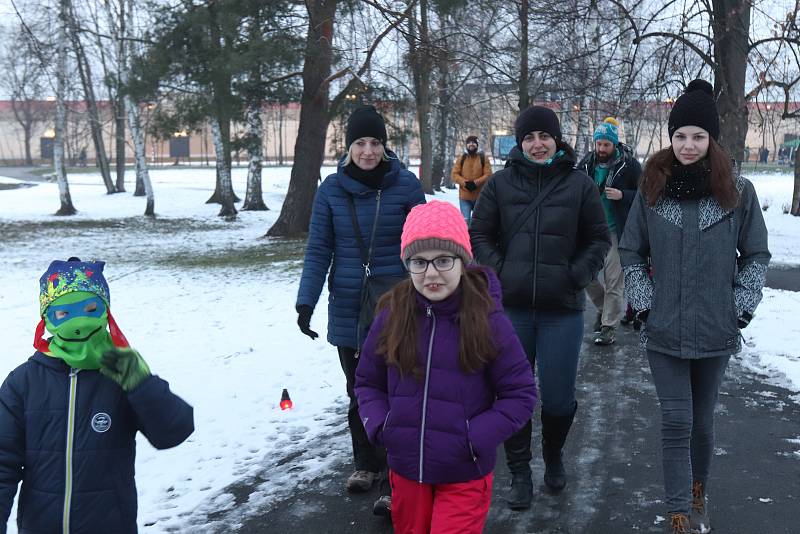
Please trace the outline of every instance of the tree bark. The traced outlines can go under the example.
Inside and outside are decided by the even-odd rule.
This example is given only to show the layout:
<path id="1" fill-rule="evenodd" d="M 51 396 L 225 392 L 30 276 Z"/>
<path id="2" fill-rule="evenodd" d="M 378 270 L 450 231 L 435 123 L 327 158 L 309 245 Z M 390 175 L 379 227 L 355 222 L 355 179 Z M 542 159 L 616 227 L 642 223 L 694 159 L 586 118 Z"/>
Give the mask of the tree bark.
<path id="1" fill-rule="evenodd" d="M 330 75 L 333 56 L 332 44 L 334 21 L 338 0 L 307 0 L 306 5 L 309 17 L 303 69 L 303 87 L 298 134 L 296 140 L 289 188 L 278 219 L 267 232 L 268 236 L 296 237 L 306 234 L 317 185 L 320 180 L 320 168 L 323 161 L 327 129 L 330 119 L 328 111 L 329 105 L 329 86 L 325 79 Z"/>
<path id="2" fill-rule="evenodd" d="M 76 62 L 84 93 L 89 119 L 89 123 L 97 160 L 108 195 L 117 192 L 114 182 L 111 180 L 109 163 L 105 148 L 102 131 L 102 125 L 100 121 L 92 80 L 91 69 L 78 33 L 77 22 L 70 2 L 69 20 L 70 28 L 70 36 L 76 57 Z"/>
<path id="3" fill-rule="evenodd" d="M 220 125 L 216 117 L 211 117 L 212 136 L 215 149 L 216 167 L 219 178 L 219 185 L 221 197 L 221 208 L 218 215 L 230 220 L 235 218 L 237 213 L 234 203 L 230 167 L 226 164 L 224 154 L 225 150 Z"/>
<path id="4" fill-rule="evenodd" d="M 520 74 L 518 92 L 518 107 L 520 112 L 525 110 L 530 106 L 529 91 L 529 6 L 529 0 L 521 0 L 519 12 L 520 22 Z"/>
<path id="5" fill-rule="evenodd" d="M 424 193 L 433 194 L 432 169 L 433 142 L 430 122 L 431 102 L 430 71 L 430 38 L 428 28 L 428 0 L 420 0 L 420 10 L 419 27 L 417 33 L 417 23 L 414 17 L 410 18 L 410 36 L 409 43 L 413 83 L 415 92 L 416 115 L 419 129 L 420 159 L 419 177 Z"/>
<path id="6" fill-rule="evenodd" d="M 246 119 L 248 128 L 247 135 L 247 146 L 249 158 L 247 182 L 247 188 L 242 210 L 259 211 L 269 210 L 263 199 L 262 188 L 263 130 L 260 101 L 251 104 L 247 111 Z"/>
<path id="7" fill-rule="evenodd" d="M 125 103 L 128 113 L 128 121 L 134 145 L 135 168 L 137 188 L 138 189 L 140 184 L 144 194 L 139 196 L 146 196 L 146 203 L 145 216 L 155 216 L 154 207 L 154 193 L 150 179 L 148 166 L 146 160 L 145 144 L 143 132 L 140 123 L 140 116 L 138 107 L 129 96 L 125 96 Z M 127 84 L 127 71 L 124 76 L 124 78 Z"/>
<path id="8" fill-rule="evenodd" d="M 59 189 L 60 207 L 55 215 L 74 215 L 77 211 L 72 203 L 64 161 L 64 138 L 66 123 L 66 110 L 65 101 L 67 66 L 67 10 L 69 6 L 69 0 L 60 0 L 59 25 L 59 30 L 57 50 L 57 84 L 56 107 L 54 151 L 54 165 Z"/>
<path id="9" fill-rule="evenodd" d="M 740 161 L 743 153 L 748 126 L 748 110 L 745 98 L 745 87 L 749 48 L 749 32 L 751 5 L 750 0 L 713 0 L 713 17 L 712 24 L 716 64 L 714 70 L 714 84 L 720 121 L 720 133 L 719 142 L 736 161 Z"/>
<path id="10" fill-rule="evenodd" d="M 795 154 L 794 171 L 794 185 L 791 209 L 790 213 L 794 216 L 800 216 L 800 154 Z"/>
<path id="11" fill-rule="evenodd" d="M 126 160 L 125 119 L 125 108 L 124 99 L 118 95 L 116 99 L 113 108 L 115 116 L 115 146 L 116 188 L 117 192 L 125 192 L 125 166 Z"/>

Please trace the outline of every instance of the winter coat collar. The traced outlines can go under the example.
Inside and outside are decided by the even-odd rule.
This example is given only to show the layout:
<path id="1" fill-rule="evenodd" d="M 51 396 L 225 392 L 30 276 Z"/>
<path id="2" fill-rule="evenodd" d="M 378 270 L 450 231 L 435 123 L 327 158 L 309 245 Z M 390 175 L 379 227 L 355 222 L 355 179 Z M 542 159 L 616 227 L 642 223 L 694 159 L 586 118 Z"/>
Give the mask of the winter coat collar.
<path id="1" fill-rule="evenodd" d="M 706 229 L 712 226 L 730 214 L 734 210 L 727 210 L 722 207 L 713 196 L 706 196 L 699 200 L 698 224 L 701 231 Z M 662 195 L 658 200 L 654 206 L 650 207 L 654 212 L 676 226 L 683 228 L 683 210 L 681 206 L 681 201 Z M 745 180 L 739 175 L 736 176 L 736 185 L 737 191 L 741 194 L 744 188 Z"/>
<path id="2" fill-rule="evenodd" d="M 48 356 L 38 351 L 36 351 L 29 359 L 29 360 L 43 365 L 63 374 L 68 374 L 71 370 L 70 366 L 65 363 L 62 359 L 54 357 Z"/>
<path id="3" fill-rule="evenodd" d="M 344 158 L 339 163 L 337 170 L 337 175 L 340 185 L 349 193 L 355 195 L 366 195 L 377 191 L 371 188 L 348 175 L 345 169 Z M 381 190 L 389 188 L 396 183 L 400 173 L 403 169 L 401 163 L 394 152 L 387 150 L 389 158 L 389 171 L 385 174 L 381 183 Z"/>
<path id="4" fill-rule="evenodd" d="M 460 285 L 458 289 L 444 300 L 435 302 L 431 301 L 417 291 L 416 297 L 417 305 L 424 315 L 429 308 L 439 317 L 457 317 L 460 310 L 462 298 L 462 290 Z M 490 295 L 495 304 L 495 311 L 502 311 L 502 288 L 499 280 L 494 271 L 488 268 L 479 266 L 468 266 L 467 269 L 471 271 L 479 271 L 486 277 Z"/>
<path id="5" fill-rule="evenodd" d="M 574 168 L 575 162 L 574 154 L 567 152 L 553 160 L 551 164 L 546 166 L 536 164 L 529 161 L 523 154 L 519 147 L 515 147 L 510 151 L 506 167 L 510 166 L 514 168 L 523 176 L 530 179 L 539 177 L 548 178 L 555 176 L 561 176 L 567 174 Z"/>

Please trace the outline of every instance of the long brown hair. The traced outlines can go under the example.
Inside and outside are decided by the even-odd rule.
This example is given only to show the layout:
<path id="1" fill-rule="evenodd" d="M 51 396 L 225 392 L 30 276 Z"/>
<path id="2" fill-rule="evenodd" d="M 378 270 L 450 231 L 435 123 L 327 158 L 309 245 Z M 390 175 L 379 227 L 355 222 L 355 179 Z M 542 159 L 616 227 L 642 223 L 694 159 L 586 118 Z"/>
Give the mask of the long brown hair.
<path id="1" fill-rule="evenodd" d="M 709 138 L 709 145 L 707 159 L 711 169 L 710 181 L 712 194 L 723 209 L 731 210 L 737 206 L 739 198 L 733 175 L 733 170 L 730 159 L 724 150 L 713 138 Z M 675 158 L 672 145 L 657 152 L 649 158 L 643 171 L 640 189 L 649 206 L 654 206 L 663 194 L 667 180 L 671 173 L 671 165 Z"/>
<path id="2" fill-rule="evenodd" d="M 484 273 L 478 269 L 465 269 L 460 279 L 461 305 L 458 316 L 459 328 L 459 366 L 463 373 L 474 373 L 498 354 L 493 341 L 489 316 L 496 306 L 488 290 L 488 282 Z M 411 374 L 419 379 L 424 375 L 423 370 L 418 367 L 418 318 L 419 311 L 416 299 L 417 292 L 409 278 L 400 283 L 381 298 L 377 306 L 378 310 L 388 307 L 390 311 L 390 318 L 378 337 L 376 353 L 383 355 L 388 365 L 397 367 L 401 375 Z"/>

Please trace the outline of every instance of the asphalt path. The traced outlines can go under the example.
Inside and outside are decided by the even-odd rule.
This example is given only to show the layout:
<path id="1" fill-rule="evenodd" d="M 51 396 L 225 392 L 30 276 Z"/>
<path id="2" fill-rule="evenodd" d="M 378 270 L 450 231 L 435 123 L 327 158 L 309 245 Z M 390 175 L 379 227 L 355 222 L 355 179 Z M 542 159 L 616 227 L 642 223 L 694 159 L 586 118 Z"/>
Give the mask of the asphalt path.
<path id="1" fill-rule="evenodd" d="M 607 348 L 591 344 L 593 311 L 587 311 L 577 393 L 579 410 L 564 453 L 569 485 L 559 496 L 548 493 L 543 485 L 538 410 L 535 416 L 533 473 L 536 492 L 530 511 L 511 512 L 504 500 L 511 481 L 500 447 L 491 508 L 484 532 L 489 533 L 568 533 L 572 534 L 663 533 L 666 529 L 660 454 L 659 409 L 647 362 L 638 347 L 638 333 L 624 327 L 618 332 L 617 343 Z M 708 492 L 715 534 L 799 534 L 800 526 L 800 395 L 768 384 L 762 378 L 744 369 L 734 356 L 722 386 L 717 414 L 717 441 Z M 371 515 L 371 506 L 379 491 L 358 495 L 347 494 L 343 487 L 352 467 L 348 463 L 338 462 L 333 470 L 289 492 L 288 496 L 243 519 L 232 511 L 214 514 L 212 531 L 251 534 L 304 532 L 314 534 L 391 533 L 390 521 Z M 800 270 L 795 269 L 768 276 L 771 287 L 800 290 Z M 228 489 L 244 501 L 255 484 L 241 483 Z M 345 429 L 319 439 L 349 440 Z M 282 465 L 265 466 L 264 479 L 286 466 Z"/>

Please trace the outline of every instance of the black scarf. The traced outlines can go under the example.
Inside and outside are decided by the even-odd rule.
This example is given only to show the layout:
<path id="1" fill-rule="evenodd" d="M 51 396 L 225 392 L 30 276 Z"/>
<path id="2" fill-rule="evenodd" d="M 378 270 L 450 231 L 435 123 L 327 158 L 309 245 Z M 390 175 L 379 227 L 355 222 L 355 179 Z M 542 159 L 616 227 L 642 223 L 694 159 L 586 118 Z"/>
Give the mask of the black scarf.
<path id="1" fill-rule="evenodd" d="M 371 170 L 363 170 L 351 161 L 345 168 L 347 175 L 370 188 L 375 189 L 380 189 L 383 178 L 390 170 L 390 163 L 382 159 L 378 166 Z"/>
<path id="2" fill-rule="evenodd" d="M 711 169 L 707 157 L 688 165 L 681 164 L 677 159 L 673 159 L 671 167 L 671 173 L 666 182 L 664 192 L 665 196 L 678 200 L 691 199 L 700 199 L 712 195 L 711 182 Z"/>

